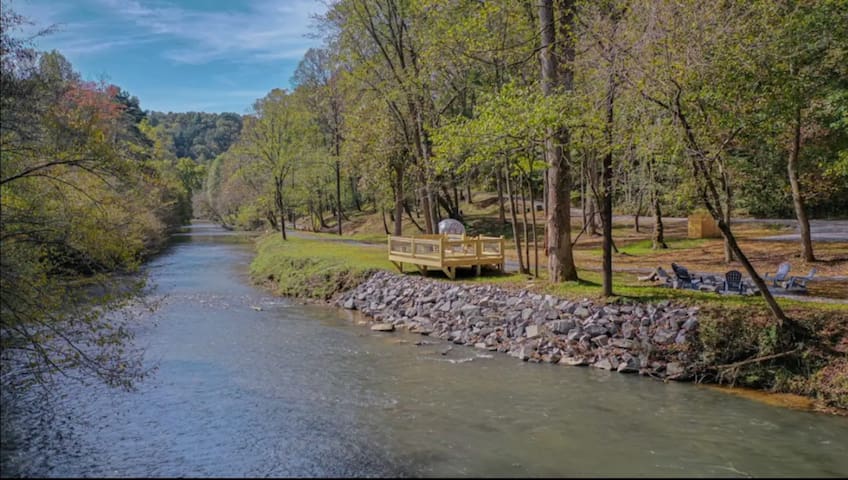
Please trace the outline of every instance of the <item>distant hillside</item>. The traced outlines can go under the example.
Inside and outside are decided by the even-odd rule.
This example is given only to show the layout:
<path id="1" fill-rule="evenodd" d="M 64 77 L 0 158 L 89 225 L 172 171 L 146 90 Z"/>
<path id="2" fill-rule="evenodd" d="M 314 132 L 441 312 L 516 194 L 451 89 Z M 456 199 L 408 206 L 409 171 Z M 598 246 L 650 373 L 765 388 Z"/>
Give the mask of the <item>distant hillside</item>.
<path id="1" fill-rule="evenodd" d="M 173 152 L 178 158 L 187 157 L 201 163 L 207 163 L 228 149 L 239 137 L 242 126 L 242 117 L 234 113 L 214 113 L 198 112 L 168 113 L 148 111 L 147 116 L 149 122 L 153 127 L 162 126 L 165 132 L 173 141 Z"/>

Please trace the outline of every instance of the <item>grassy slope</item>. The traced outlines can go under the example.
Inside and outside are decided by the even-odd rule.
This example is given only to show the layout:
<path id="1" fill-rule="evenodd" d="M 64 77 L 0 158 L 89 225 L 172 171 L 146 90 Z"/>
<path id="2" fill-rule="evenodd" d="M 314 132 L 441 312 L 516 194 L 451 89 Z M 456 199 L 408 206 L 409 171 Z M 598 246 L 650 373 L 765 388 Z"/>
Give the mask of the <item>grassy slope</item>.
<path id="1" fill-rule="evenodd" d="M 369 273 L 377 269 L 387 269 L 391 267 L 382 248 L 369 248 L 338 242 L 331 242 L 312 239 L 290 237 L 288 241 L 283 242 L 277 234 L 264 236 L 257 242 L 257 255 L 251 265 L 250 272 L 253 280 L 266 285 L 276 293 L 281 295 L 319 299 L 328 299 L 336 292 L 350 288 L 366 278 Z"/>

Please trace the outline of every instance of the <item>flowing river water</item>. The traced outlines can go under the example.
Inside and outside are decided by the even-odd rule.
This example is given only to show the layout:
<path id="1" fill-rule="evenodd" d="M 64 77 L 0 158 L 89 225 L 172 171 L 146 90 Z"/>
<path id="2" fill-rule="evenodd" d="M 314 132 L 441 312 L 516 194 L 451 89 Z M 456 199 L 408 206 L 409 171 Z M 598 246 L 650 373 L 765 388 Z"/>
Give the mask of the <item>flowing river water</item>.
<path id="1" fill-rule="evenodd" d="M 252 253 L 250 241 L 210 224 L 196 224 L 147 267 L 162 307 L 145 317 L 135 341 L 146 348 L 146 361 L 158 369 L 132 392 L 60 379 L 47 402 L 35 394 L 3 406 L 1 476 L 520 476 L 848 476 L 848 419 L 777 407 L 690 384 L 667 383 L 594 369 L 523 363 L 502 354 L 488 355 L 457 345 L 444 356 L 448 343 L 414 346 L 422 337 L 402 333 L 379 334 L 355 323 L 346 312 L 319 306 L 306 306 L 268 295 L 249 284 L 246 272 Z"/>

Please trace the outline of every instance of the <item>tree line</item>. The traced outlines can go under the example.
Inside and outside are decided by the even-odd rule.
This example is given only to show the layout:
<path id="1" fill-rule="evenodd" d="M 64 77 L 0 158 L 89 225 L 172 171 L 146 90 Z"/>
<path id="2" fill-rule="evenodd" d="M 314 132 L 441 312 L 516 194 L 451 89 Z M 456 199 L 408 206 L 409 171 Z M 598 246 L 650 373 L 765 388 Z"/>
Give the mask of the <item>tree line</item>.
<path id="1" fill-rule="evenodd" d="M 138 352 L 126 341 L 133 336 L 123 309 L 144 287 L 143 279 L 134 275 L 142 261 L 163 246 L 169 232 L 191 219 L 191 182 L 201 184 L 205 173 L 160 151 L 161 141 L 135 96 L 105 81 L 86 81 L 60 53 L 38 51 L 22 29 L 29 22 L 4 4 L 0 21 L 0 56 L 2 63 L 0 86 L 0 272 L 0 381 L 5 389 L 46 382 L 56 372 L 87 378 L 93 376 L 110 384 L 128 387 L 145 373 Z M 50 33 L 46 28 L 34 37 Z"/>

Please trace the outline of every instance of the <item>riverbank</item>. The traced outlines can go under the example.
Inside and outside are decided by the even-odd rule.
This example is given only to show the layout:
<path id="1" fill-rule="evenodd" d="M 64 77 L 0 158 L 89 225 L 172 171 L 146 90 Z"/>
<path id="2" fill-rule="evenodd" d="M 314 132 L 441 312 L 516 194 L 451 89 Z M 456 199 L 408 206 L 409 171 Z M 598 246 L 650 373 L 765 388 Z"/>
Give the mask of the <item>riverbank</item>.
<path id="1" fill-rule="evenodd" d="M 715 297 L 652 287 L 618 289 L 626 294 L 610 303 L 599 296 L 591 282 L 552 287 L 517 275 L 486 277 L 454 282 L 378 272 L 392 269 L 382 249 L 296 237 L 284 243 L 275 236 L 260 238 L 251 268 L 252 279 L 278 294 L 356 308 L 380 323 L 434 335 L 456 343 L 510 354 L 528 361 L 583 365 L 661 378 L 737 385 L 765 391 L 797 394 L 815 399 L 819 408 L 842 414 L 848 412 L 848 367 L 845 317 L 848 309 L 840 305 L 814 305 L 782 300 L 786 312 L 812 330 L 815 337 L 798 350 L 786 355 L 775 343 L 773 322 L 758 298 Z M 452 304 L 461 297 L 461 306 Z"/>
<path id="2" fill-rule="evenodd" d="M 358 310 L 375 320 L 372 330 L 391 330 L 399 328 L 484 350 L 501 352 L 526 361 L 598 368 L 671 379 L 690 379 L 698 375 L 696 350 L 692 342 L 698 331 L 698 307 L 687 307 L 664 302 L 654 305 L 642 305 L 631 301 L 602 306 L 589 300 L 573 301 L 526 291 L 511 291 L 492 285 L 456 285 L 424 278 L 377 272 L 354 289 L 340 295 L 334 304 L 347 309 Z"/>

